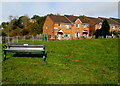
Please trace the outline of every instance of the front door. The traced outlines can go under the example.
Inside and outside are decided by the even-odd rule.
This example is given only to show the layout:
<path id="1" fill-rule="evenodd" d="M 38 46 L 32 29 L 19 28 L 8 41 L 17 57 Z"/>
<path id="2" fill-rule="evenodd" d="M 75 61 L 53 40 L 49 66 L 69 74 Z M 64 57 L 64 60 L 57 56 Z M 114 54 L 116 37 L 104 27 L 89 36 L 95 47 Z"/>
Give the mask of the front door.
<path id="1" fill-rule="evenodd" d="M 56 39 L 61 40 L 61 34 L 58 33 L 58 38 Z"/>
<path id="2" fill-rule="evenodd" d="M 80 37 L 80 33 L 76 32 L 78 33 L 75 33 L 75 38 L 79 38 Z"/>
<path id="3" fill-rule="evenodd" d="M 58 33 L 57 38 L 59 40 L 63 39 L 62 38 L 63 31 L 62 30 L 58 30 L 58 31 L 57 35 Z"/>

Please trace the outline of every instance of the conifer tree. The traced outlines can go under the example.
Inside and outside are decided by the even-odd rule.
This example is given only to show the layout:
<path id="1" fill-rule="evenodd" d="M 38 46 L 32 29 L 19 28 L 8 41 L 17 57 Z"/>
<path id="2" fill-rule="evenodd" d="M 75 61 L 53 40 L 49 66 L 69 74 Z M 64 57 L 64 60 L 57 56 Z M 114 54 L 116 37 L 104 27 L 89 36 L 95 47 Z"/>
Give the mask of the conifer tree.
<path id="1" fill-rule="evenodd" d="M 105 19 L 102 24 L 101 30 L 102 36 L 104 36 L 105 39 L 107 37 L 105 36 L 110 34 L 110 26 L 107 20 Z"/>

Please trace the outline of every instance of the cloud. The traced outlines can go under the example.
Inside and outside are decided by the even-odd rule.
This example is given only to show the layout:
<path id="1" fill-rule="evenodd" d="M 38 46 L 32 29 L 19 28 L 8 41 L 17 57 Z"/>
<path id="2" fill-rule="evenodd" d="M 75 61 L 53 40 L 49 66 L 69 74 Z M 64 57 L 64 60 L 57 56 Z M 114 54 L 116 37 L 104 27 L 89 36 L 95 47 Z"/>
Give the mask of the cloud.
<path id="1" fill-rule="evenodd" d="M 62 3 L 58 3 L 56 7 L 56 5 L 54 6 L 55 3 L 52 3 L 53 5 L 51 9 L 52 9 L 52 11 L 57 13 L 64 14 L 69 14 L 80 15 L 95 16 L 93 17 L 97 16 L 95 17 L 102 16 L 108 17 L 112 16 L 117 17 L 118 15 L 117 16 L 118 12 L 118 3 L 116 2 L 100 2 L 102 3 L 98 2 L 72 2 L 74 3 L 68 2 L 70 3 L 64 2 L 60 2 Z"/>
<path id="2" fill-rule="evenodd" d="M 81 0 L 33 0 L 35 1 L 31 0 L 0 0 L 3 2 L 119 2 L 119 0 L 83 0 L 85 1 Z"/>
<path id="3" fill-rule="evenodd" d="M 0 3 L 0 25 L 2 21 L 2 3 Z"/>
<path id="4" fill-rule="evenodd" d="M 117 18 L 118 14 L 118 3 L 116 2 L 104 2 L 100 3 L 97 3 L 93 5 L 90 6 L 86 12 L 86 14 L 93 15 L 94 16 L 98 16 L 96 15 L 101 16 L 107 16 L 105 17 L 116 16 Z"/>
<path id="5" fill-rule="evenodd" d="M 4 21 L 8 20 L 9 15 L 15 16 L 19 16 L 17 17 L 22 16 L 26 14 L 30 17 L 31 17 L 36 14 L 42 16 L 49 14 L 47 13 L 52 13 L 53 12 L 51 8 L 49 7 L 52 6 L 51 1 L 50 3 L 48 2 L 3 2 L 2 7 L 2 13 L 3 17 L 2 15 L 3 20 L 6 20 Z"/>
<path id="6" fill-rule="evenodd" d="M 98 17 L 99 16 L 111 17 L 112 16 L 117 17 L 118 11 L 118 6 L 117 2 L 100 2 L 102 3 L 98 2 L 3 2 L 2 5 L 2 15 L 3 21 L 8 21 L 9 14 L 10 15 L 16 16 L 20 17 L 18 16 L 24 16 L 22 15 L 28 14 L 29 17 L 31 17 L 36 14 L 42 16 L 52 13 L 59 13 L 64 15 L 65 14 L 82 15 Z"/>
<path id="7" fill-rule="evenodd" d="M 32 3 L 29 9 L 31 10 L 29 11 L 31 15 L 33 15 L 37 14 L 41 16 L 48 15 L 46 14 L 50 12 L 49 5 L 49 3 L 45 2 L 37 2 L 39 3 L 35 2 L 34 4 Z"/>
<path id="8" fill-rule="evenodd" d="M 14 1 L 14 3 L 10 2 L 5 2 L 3 3 L 2 4 L 2 16 L 3 20 L 6 20 L 4 21 L 8 20 L 8 18 L 10 15 L 15 16 L 21 16 L 22 13 L 23 15 L 24 11 L 22 4 L 17 3 L 19 2 L 15 3 Z"/>

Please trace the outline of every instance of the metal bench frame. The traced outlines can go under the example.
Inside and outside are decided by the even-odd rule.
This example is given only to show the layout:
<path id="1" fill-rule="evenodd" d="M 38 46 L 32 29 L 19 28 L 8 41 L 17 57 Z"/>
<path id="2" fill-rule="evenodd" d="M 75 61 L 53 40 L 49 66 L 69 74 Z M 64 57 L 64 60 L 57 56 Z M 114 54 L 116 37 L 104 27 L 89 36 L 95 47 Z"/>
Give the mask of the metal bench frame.
<path id="1" fill-rule="evenodd" d="M 46 59 L 45 46 L 46 45 L 35 45 L 21 44 L 16 44 L 14 45 L 5 45 L 5 47 L 7 48 L 3 49 L 4 53 L 4 57 L 3 61 L 7 60 L 6 59 L 6 56 L 7 52 L 19 52 L 32 53 L 42 53 L 43 57 L 43 61 L 47 60 Z"/>

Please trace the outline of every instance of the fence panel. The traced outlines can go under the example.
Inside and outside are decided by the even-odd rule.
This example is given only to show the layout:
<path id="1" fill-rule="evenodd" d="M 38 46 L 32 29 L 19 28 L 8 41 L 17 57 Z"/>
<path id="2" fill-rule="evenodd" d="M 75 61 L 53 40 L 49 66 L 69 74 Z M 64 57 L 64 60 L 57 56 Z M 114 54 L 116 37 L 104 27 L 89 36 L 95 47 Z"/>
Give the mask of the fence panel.
<path id="1" fill-rule="evenodd" d="M 3 36 L 5 37 L 1 37 L 2 42 L 0 43 L 10 43 L 8 42 L 13 43 L 17 43 L 24 40 L 31 40 L 32 42 L 38 40 L 42 40 L 42 36 L 36 35 L 37 36 L 30 35 L 28 36 L 19 36 L 9 37 Z"/>

